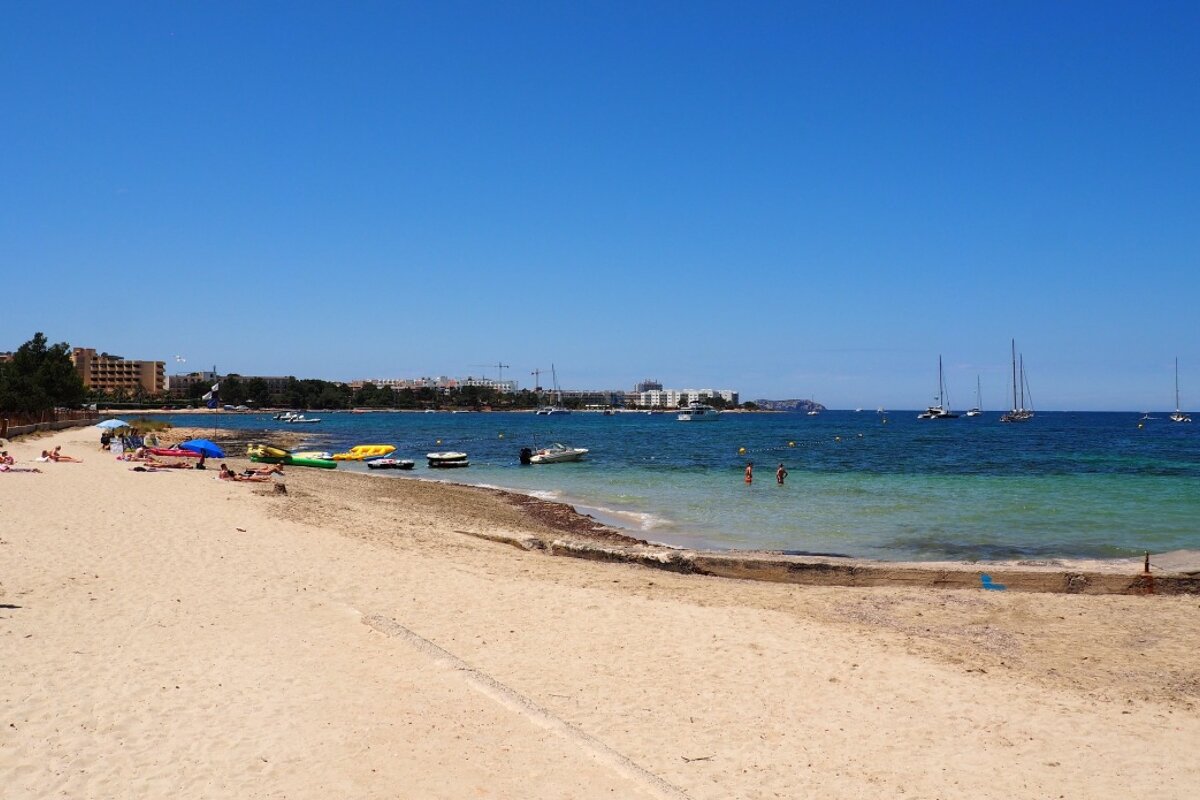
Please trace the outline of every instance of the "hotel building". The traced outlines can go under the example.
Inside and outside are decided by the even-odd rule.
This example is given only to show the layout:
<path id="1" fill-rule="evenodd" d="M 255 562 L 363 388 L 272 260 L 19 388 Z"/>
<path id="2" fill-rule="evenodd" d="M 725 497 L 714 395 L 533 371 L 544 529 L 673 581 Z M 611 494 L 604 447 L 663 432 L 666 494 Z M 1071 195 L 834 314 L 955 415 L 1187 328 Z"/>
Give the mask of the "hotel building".
<path id="1" fill-rule="evenodd" d="M 110 394 L 123 391 L 132 395 L 142 393 L 149 395 L 161 394 L 165 387 L 165 361 L 130 360 L 103 352 L 97 353 L 94 348 L 77 348 L 72 349 L 71 358 L 86 388 L 90 391 Z"/>

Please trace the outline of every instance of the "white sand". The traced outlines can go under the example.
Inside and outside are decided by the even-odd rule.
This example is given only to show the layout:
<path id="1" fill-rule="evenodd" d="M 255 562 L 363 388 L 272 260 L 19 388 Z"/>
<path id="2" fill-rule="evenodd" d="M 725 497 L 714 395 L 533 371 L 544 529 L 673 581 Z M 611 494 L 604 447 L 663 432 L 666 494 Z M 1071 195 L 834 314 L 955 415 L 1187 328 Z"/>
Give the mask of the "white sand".
<path id="1" fill-rule="evenodd" d="M 523 552 L 455 533 L 462 530 L 521 530 L 522 516 L 478 492 L 397 481 L 354 476 L 302 473 L 287 476 L 287 497 L 263 496 L 255 485 L 218 482 L 213 471 L 139 474 L 98 451 L 90 429 L 9 446 L 25 464 L 50 441 L 86 463 L 43 465 L 44 475 L 0 474 L 0 590 L 0 645 L 0 786 L 4 797 L 379 798 L 762 797 L 1192 797 L 1198 782 L 1200 598 L 1095 597 L 781 586 L 672 574 Z"/>

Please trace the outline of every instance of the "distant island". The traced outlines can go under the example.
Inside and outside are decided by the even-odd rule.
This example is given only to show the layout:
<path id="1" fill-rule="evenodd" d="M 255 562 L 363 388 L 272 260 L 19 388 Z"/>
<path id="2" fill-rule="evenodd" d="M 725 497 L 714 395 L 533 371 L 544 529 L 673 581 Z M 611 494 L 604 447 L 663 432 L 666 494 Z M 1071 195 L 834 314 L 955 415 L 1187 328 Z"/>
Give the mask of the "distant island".
<path id="1" fill-rule="evenodd" d="M 797 399 L 777 400 L 760 399 L 753 401 L 759 409 L 774 411 L 801 411 L 805 412 L 814 411 L 822 412 L 826 410 L 825 406 L 810 399 Z"/>

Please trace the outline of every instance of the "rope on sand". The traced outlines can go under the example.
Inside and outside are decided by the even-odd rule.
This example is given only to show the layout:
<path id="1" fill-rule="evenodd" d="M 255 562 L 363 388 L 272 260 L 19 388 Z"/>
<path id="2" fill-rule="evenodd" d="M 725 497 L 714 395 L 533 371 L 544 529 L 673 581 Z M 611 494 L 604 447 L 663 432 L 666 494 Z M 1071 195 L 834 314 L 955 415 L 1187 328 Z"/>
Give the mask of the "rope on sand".
<path id="1" fill-rule="evenodd" d="M 471 666 L 461 659 L 392 619 L 378 615 L 363 615 L 361 622 L 386 635 L 403 640 L 419 651 L 431 657 L 439 666 L 462 673 L 468 685 L 503 705 L 523 715 L 538 725 L 561 736 L 576 745 L 588 751 L 593 758 L 666 800 L 688 800 L 688 796 L 682 790 L 642 767 L 604 743 L 568 723 L 513 689 Z"/>

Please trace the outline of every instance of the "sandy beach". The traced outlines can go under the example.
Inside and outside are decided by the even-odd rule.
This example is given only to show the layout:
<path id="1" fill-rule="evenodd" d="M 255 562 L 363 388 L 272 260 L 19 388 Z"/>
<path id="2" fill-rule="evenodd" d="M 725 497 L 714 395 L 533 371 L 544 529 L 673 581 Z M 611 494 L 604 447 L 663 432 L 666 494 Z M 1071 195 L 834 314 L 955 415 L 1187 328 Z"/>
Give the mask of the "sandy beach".
<path id="1" fill-rule="evenodd" d="M 1200 738 L 1200 596 L 1159 596 L 1026 593 L 955 589 L 795 585 L 741 580 L 554 555 L 505 543 L 565 537 L 570 528 L 481 489 L 289 468 L 283 495 L 270 486 L 217 481 L 215 470 L 141 473 L 97 450 L 96 431 L 79 429 L 8 443 L 22 467 L 56 443 L 84 464 L 39 464 L 42 474 L 0 474 L 0 629 L 5 677 L 0 693 L 0 781 L 5 797 L 364 798 L 541 798 L 1042 797 L 1193 796 L 1200 772 L 1194 749 Z"/>

